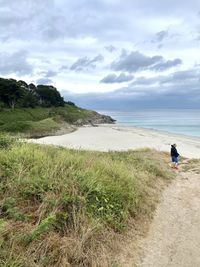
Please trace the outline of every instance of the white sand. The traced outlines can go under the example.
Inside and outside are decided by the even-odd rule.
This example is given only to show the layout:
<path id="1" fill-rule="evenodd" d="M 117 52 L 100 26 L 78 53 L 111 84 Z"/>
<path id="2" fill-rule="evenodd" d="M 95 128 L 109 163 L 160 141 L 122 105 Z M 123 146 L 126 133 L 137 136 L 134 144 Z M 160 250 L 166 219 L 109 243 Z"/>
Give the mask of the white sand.
<path id="1" fill-rule="evenodd" d="M 185 157 L 190 158 L 200 158 L 200 138 L 190 137 L 152 130 L 133 127 L 131 128 L 115 125 L 101 125 L 97 127 L 80 127 L 77 131 L 63 135 L 59 136 L 51 136 L 38 139 L 32 139 L 28 141 L 41 144 L 48 144 L 70 148 L 91 150 L 102 151 L 116 151 L 133 149 L 144 148 L 153 148 L 159 151 L 165 151 L 169 152 L 170 148 L 170 144 L 176 143 L 179 154 Z"/>

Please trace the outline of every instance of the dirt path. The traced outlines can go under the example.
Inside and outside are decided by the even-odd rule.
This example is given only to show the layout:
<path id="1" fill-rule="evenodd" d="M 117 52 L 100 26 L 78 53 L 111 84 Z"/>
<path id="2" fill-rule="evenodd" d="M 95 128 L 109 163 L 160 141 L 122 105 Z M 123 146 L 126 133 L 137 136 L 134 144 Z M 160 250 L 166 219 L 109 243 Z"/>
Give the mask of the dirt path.
<path id="1" fill-rule="evenodd" d="M 141 267 L 200 267 L 200 171 L 200 167 L 197 163 L 195 169 L 185 172 L 181 171 L 179 177 L 165 190 L 160 203 L 156 211 L 152 225 L 151 225 L 147 236 L 140 245 L 142 249 L 139 262 L 136 266 Z"/>

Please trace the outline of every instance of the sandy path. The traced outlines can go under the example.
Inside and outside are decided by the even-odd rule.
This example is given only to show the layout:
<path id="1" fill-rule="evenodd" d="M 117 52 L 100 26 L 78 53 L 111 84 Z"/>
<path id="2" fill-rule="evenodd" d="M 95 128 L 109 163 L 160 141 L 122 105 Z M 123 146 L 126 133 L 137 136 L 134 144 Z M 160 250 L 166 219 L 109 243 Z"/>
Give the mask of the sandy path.
<path id="1" fill-rule="evenodd" d="M 136 265 L 139 267 L 200 267 L 200 174 L 190 171 L 192 172 L 180 173 L 179 177 L 165 190 L 160 203 L 158 207 L 147 237 L 141 244 L 142 251 L 140 264 Z"/>

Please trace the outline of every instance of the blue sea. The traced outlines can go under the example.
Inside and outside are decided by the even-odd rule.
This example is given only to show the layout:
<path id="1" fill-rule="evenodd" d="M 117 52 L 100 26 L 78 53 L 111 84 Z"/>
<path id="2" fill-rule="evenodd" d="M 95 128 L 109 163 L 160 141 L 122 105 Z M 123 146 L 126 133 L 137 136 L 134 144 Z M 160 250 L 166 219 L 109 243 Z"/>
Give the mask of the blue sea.
<path id="1" fill-rule="evenodd" d="M 200 137 L 200 109 L 177 109 L 179 110 L 173 109 L 144 109 L 146 110 L 122 111 L 97 111 L 103 114 L 110 115 L 114 119 L 115 119 L 117 124 L 129 127 L 133 126 L 154 129 L 158 130 L 165 131 L 172 133 L 188 135 L 189 136 Z"/>

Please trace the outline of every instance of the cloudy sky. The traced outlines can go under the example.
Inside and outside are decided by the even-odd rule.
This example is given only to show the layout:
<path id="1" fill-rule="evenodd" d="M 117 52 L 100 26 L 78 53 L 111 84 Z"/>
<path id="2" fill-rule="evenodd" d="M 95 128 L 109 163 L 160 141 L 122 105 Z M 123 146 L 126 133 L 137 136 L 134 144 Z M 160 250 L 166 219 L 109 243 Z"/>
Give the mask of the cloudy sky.
<path id="1" fill-rule="evenodd" d="M 200 4 L 199 0 L 184 1 L 180 0 L 97 0 L 17 0 L 0 0 L 0 77 L 21 79 L 38 84 L 53 84 L 67 98 L 83 106 L 99 109 L 111 107 L 115 109 L 147 106 L 152 107 L 200 107 Z"/>

